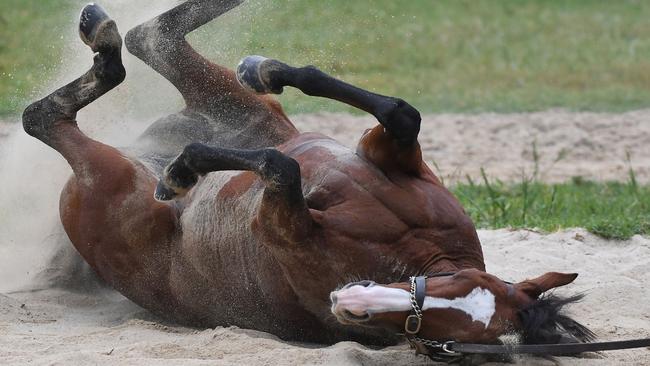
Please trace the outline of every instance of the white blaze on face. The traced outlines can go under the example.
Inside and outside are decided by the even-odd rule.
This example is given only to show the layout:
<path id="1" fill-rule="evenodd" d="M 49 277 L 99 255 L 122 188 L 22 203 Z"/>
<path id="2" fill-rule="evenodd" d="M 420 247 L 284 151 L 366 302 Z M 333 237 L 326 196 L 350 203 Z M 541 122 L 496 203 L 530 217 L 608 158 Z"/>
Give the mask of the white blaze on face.
<path id="1" fill-rule="evenodd" d="M 464 297 L 458 297 L 452 300 L 427 296 L 424 301 L 423 310 L 438 308 L 451 308 L 460 310 L 471 316 L 472 320 L 482 322 L 487 328 L 495 311 L 496 306 L 495 297 L 489 290 L 477 287 Z"/>
<path id="2" fill-rule="evenodd" d="M 343 309 L 360 316 L 368 314 L 411 310 L 410 293 L 404 290 L 379 286 L 366 287 L 362 286 L 354 286 L 334 293 L 337 300 L 332 309 L 335 313 L 338 309 Z M 487 328 L 495 312 L 496 306 L 495 296 L 487 289 L 476 287 L 468 294 L 463 297 L 459 297 L 452 299 L 441 298 L 426 296 L 423 305 L 423 310 L 452 308 L 462 311 L 469 315 L 473 321 L 480 321 Z"/>

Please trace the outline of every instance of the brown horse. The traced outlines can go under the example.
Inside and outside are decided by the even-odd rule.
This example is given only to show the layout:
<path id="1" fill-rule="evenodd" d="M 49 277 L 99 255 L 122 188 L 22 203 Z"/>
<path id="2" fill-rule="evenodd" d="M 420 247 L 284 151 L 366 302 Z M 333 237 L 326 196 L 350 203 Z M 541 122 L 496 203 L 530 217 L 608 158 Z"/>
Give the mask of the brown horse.
<path id="1" fill-rule="evenodd" d="M 167 79 L 180 91 L 187 105 L 183 111 L 155 122 L 131 148 L 119 150 L 83 135 L 75 122 L 76 112 L 117 86 L 126 76 L 121 61 L 122 40 L 115 24 L 97 5 L 89 5 L 81 12 L 80 37 L 96 53 L 93 67 L 78 79 L 28 107 L 23 117 L 25 131 L 55 149 L 69 162 L 74 174 L 63 190 L 60 203 L 60 218 L 73 245 L 102 279 L 131 300 L 166 319 L 197 326 L 233 325 L 270 332 L 286 339 L 331 342 L 350 338 L 370 342 L 392 342 L 396 336 L 383 329 L 340 325 L 330 313 L 329 291 L 356 278 L 370 278 L 381 283 L 404 282 L 410 274 L 429 274 L 473 268 L 484 272 L 483 258 L 475 227 L 458 202 L 423 162 L 417 138 L 420 126 L 420 114 L 403 100 L 374 94 L 327 76 L 313 67 L 296 68 L 260 57 L 247 57 L 239 66 L 237 74 L 198 55 L 183 36 L 238 5 L 238 0 L 189 0 L 128 32 L 125 39 L 128 50 Z M 281 93 L 283 86 L 294 86 L 307 94 L 339 100 L 373 114 L 381 123 L 362 136 L 355 153 L 322 134 L 298 132 L 275 101 L 259 93 Z"/>

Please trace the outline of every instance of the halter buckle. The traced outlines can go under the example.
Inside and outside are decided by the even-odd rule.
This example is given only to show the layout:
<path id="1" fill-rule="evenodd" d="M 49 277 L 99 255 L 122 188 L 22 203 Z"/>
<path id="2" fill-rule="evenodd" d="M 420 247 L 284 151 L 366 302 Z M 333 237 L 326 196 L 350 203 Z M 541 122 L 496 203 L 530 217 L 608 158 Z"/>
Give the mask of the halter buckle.
<path id="1" fill-rule="evenodd" d="M 406 320 L 405 325 L 405 332 L 409 334 L 416 334 L 420 331 L 421 325 L 421 318 L 416 315 L 409 315 Z"/>

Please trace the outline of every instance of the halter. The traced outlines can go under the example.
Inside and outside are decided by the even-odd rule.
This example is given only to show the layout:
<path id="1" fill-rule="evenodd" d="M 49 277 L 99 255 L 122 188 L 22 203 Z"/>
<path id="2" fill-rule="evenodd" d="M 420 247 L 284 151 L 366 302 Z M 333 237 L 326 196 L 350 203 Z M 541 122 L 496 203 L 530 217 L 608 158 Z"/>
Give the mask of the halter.
<path id="1" fill-rule="evenodd" d="M 427 276 L 412 276 L 410 279 L 410 293 L 411 311 L 405 322 L 404 328 L 406 337 L 410 344 L 416 351 L 417 354 L 423 354 L 428 356 L 433 360 L 438 361 L 451 362 L 462 357 L 462 354 L 451 350 L 450 347 L 455 341 L 439 342 L 418 337 L 421 328 L 422 318 L 422 310 L 426 293 L 426 282 Z M 452 272 L 443 272 L 430 276 L 433 277 L 449 276 L 455 274 Z"/>
<path id="2" fill-rule="evenodd" d="M 410 293 L 411 311 L 405 322 L 404 329 L 404 334 L 411 346 L 416 350 L 416 354 L 423 354 L 435 361 L 440 361 L 449 363 L 459 361 L 464 357 L 470 354 L 522 354 L 555 355 L 577 354 L 584 352 L 604 351 L 646 347 L 650 346 L 650 338 L 646 338 L 620 341 L 585 343 L 542 344 L 504 345 L 460 343 L 451 340 L 441 342 L 418 337 L 422 322 L 422 310 L 426 293 L 426 278 L 431 277 L 451 276 L 455 272 L 443 272 L 428 276 L 410 276 Z M 511 283 L 503 281 L 507 284 L 511 285 Z"/>

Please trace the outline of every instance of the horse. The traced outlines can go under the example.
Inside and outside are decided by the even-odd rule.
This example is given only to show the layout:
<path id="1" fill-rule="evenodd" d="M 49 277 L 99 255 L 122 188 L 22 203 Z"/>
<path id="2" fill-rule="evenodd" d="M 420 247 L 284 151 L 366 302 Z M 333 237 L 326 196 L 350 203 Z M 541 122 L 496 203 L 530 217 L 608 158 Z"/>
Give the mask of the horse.
<path id="1" fill-rule="evenodd" d="M 370 344 L 391 344 L 400 338 L 385 328 L 340 324 L 330 312 L 330 291 L 355 279 L 370 278 L 379 283 L 404 283 L 410 274 L 429 275 L 442 272 L 485 271 L 482 250 L 473 222 L 423 160 L 418 140 L 420 113 L 402 99 L 372 93 L 329 76 L 313 66 L 297 67 L 259 56 L 247 56 L 234 71 L 203 58 L 185 39 L 185 35 L 236 7 L 240 0 L 188 0 L 127 32 L 123 41 L 115 22 L 95 3 L 82 8 L 79 26 L 80 39 L 95 53 L 93 66 L 80 77 L 27 107 L 23 115 L 24 130 L 64 156 L 74 172 L 60 196 L 60 220 L 74 247 L 103 281 L 137 304 L 166 320 L 191 326 L 208 327 L 231 325 L 273 333 L 283 339 L 327 343 L 350 339 Z M 120 56 L 123 43 L 126 49 L 172 83 L 186 101 L 184 110 L 155 121 L 130 147 L 118 149 L 88 137 L 77 126 L 76 113 L 120 84 L 127 75 Z M 362 135 L 354 151 L 319 133 L 299 133 L 270 94 L 280 94 L 285 86 L 295 87 L 307 95 L 334 99 L 372 114 L 380 123 Z"/>

